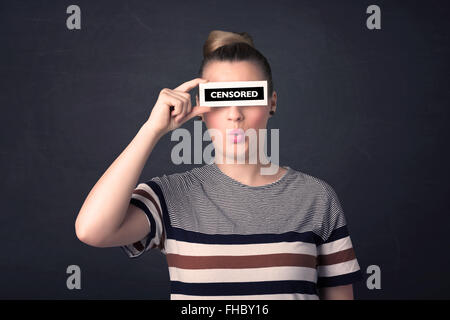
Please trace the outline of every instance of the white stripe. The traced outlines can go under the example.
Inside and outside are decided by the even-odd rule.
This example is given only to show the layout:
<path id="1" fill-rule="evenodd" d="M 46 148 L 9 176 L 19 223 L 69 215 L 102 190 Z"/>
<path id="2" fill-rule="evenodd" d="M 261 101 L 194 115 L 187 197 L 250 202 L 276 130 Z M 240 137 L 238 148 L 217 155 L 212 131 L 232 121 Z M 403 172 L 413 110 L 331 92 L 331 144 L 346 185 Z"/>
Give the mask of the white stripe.
<path id="1" fill-rule="evenodd" d="M 154 204 L 149 200 L 145 197 L 138 194 L 134 194 L 133 193 L 132 198 L 139 200 L 144 203 L 151 213 L 153 217 L 156 222 L 156 228 L 155 239 L 158 243 L 159 241 L 160 236 L 162 233 L 162 223 L 156 208 Z M 150 225 L 150 220 L 149 223 Z"/>
<path id="2" fill-rule="evenodd" d="M 139 199 L 137 195 L 136 194 L 132 194 L 131 198 L 133 199 L 137 199 L 142 200 L 140 199 Z M 151 223 L 146 213 L 145 216 L 146 217 L 150 228 L 151 228 Z"/>
<path id="3" fill-rule="evenodd" d="M 321 277 L 328 277 L 341 275 L 354 272 L 360 269 L 360 267 L 358 263 L 356 257 L 355 259 L 348 261 L 331 265 L 322 266 L 318 266 L 318 276 Z"/>
<path id="4" fill-rule="evenodd" d="M 133 244 L 129 244 L 127 245 L 121 246 L 125 248 L 127 254 L 130 258 L 134 258 L 139 256 L 145 252 L 145 250 L 141 251 L 139 251 L 135 248 L 134 248 Z M 142 245 L 145 245 L 145 241 L 141 240 Z M 146 239 L 147 237 L 143 238 Z"/>
<path id="5" fill-rule="evenodd" d="M 137 186 L 137 189 L 141 189 L 145 191 L 153 197 L 153 198 L 156 202 L 158 206 L 161 210 L 162 213 L 161 204 L 159 198 L 156 193 L 155 193 L 151 187 L 149 187 L 146 183 L 142 183 Z"/>
<path id="6" fill-rule="evenodd" d="M 184 269 L 173 267 L 169 267 L 169 272 L 171 281 L 180 281 L 190 283 L 203 283 L 226 282 L 248 282 L 271 281 L 296 280 L 301 280 L 313 282 L 317 283 L 317 272 L 316 268 L 284 266 L 282 267 L 248 268 L 238 269 Z"/>
<path id="7" fill-rule="evenodd" d="M 304 294 L 295 293 L 291 294 L 273 294 L 251 295 L 245 295 L 223 296 L 200 296 L 177 294 L 171 294 L 170 296 L 171 300 L 319 300 L 318 295 L 310 294 Z"/>
<path id="8" fill-rule="evenodd" d="M 317 252 L 315 243 L 297 242 L 281 242 L 273 243 L 251 244 L 235 244 L 231 245 L 215 244 L 205 244 L 193 243 L 171 239 L 166 239 L 166 249 L 167 253 L 195 256 L 214 256 L 229 255 L 238 256 L 255 255 L 274 254 L 287 253 L 306 254 L 316 256 Z"/>
<path id="9" fill-rule="evenodd" d="M 351 236 L 348 236 L 341 239 L 336 240 L 332 242 L 323 244 L 319 246 L 317 246 L 317 251 L 319 255 L 325 255 L 348 249 L 352 247 L 352 243 L 350 237 Z"/>

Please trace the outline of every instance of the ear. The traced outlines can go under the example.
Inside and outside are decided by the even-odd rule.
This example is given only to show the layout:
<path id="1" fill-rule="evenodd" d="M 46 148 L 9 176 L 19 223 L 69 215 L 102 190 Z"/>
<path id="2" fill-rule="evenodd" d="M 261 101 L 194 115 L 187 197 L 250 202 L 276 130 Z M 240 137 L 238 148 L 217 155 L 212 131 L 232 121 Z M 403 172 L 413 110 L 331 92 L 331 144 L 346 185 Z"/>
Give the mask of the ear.
<path id="1" fill-rule="evenodd" d="M 274 112 L 276 111 L 277 103 L 277 95 L 276 91 L 273 91 L 272 96 L 269 102 L 269 110 L 273 110 Z"/>
<path id="2" fill-rule="evenodd" d="M 196 106 L 199 106 L 199 98 L 197 94 L 196 95 Z M 199 120 L 204 121 L 203 116 L 197 116 Z"/>

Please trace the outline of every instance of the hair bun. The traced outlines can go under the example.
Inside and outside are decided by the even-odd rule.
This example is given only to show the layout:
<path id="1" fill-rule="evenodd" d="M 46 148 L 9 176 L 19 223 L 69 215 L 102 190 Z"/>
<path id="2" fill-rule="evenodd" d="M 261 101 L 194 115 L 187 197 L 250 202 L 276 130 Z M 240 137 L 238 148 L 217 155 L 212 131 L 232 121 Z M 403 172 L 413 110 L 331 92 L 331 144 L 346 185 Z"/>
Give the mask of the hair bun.
<path id="1" fill-rule="evenodd" d="M 233 43 L 242 42 L 246 43 L 252 47 L 255 48 L 252 37 L 246 32 L 233 32 L 217 30 L 212 30 L 209 34 L 207 39 L 203 47 L 203 55 L 204 57 L 218 48 L 222 46 L 231 44 Z"/>

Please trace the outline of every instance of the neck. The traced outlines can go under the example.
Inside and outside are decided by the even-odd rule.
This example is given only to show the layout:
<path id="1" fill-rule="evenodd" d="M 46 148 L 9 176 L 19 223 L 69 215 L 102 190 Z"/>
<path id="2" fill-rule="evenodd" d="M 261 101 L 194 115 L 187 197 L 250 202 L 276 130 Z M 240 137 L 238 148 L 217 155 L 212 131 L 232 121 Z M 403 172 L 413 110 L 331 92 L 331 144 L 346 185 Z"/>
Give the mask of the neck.
<path id="1" fill-rule="evenodd" d="M 216 163 L 217 167 L 224 173 L 235 180 L 240 182 L 246 185 L 253 186 L 258 186 L 268 184 L 276 181 L 282 177 L 287 170 L 283 168 L 281 168 L 277 165 L 272 163 L 264 164 L 259 163 L 254 164 L 244 163 L 243 164 L 237 163 L 232 164 L 222 163 Z M 262 168 L 268 168 L 272 167 L 271 174 L 262 174 Z"/>

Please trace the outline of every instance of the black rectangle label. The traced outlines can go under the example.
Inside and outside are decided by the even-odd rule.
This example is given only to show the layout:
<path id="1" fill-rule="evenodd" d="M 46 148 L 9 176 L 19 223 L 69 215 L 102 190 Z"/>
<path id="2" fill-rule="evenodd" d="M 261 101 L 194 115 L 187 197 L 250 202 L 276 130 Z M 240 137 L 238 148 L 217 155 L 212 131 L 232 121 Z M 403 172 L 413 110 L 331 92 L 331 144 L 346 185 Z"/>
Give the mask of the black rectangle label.
<path id="1" fill-rule="evenodd" d="M 236 88 L 212 88 L 204 90 L 205 94 L 205 102 L 225 101 L 246 100 L 264 100 L 264 87 L 238 87 Z"/>

